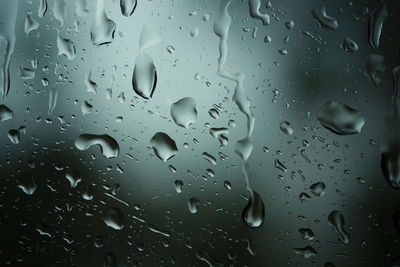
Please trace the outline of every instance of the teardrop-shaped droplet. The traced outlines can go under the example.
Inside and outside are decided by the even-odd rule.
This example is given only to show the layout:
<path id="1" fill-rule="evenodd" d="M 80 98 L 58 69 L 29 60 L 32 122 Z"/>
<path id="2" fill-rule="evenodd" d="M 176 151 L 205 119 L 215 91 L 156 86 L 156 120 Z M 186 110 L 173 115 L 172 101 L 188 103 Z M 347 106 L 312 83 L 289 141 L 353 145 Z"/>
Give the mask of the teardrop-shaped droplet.
<path id="1" fill-rule="evenodd" d="M 120 0 L 120 6 L 122 14 L 127 17 L 131 16 L 134 12 L 137 5 L 137 0 Z"/>
<path id="2" fill-rule="evenodd" d="M 328 221 L 330 225 L 336 232 L 339 236 L 340 241 L 345 244 L 349 243 L 350 237 L 349 235 L 344 228 L 345 224 L 344 216 L 343 215 L 340 211 L 335 210 L 330 213 L 328 217 Z"/>
<path id="3" fill-rule="evenodd" d="M 190 213 L 192 213 L 193 214 L 198 212 L 198 208 L 200 203 L 200 200 L 194 197 L 190 198 L 188 202 L 188 206 Z"/>
<path id="4" fill-rule="evenodd" d="M 99 145 L 100 147 L 101 152 L 105 158 L 113 158 L 118 156 L 119 152 L 119 146 L 116 140 L 110 136 L 106 134 L 101 135 L 93 134 L 81 134 L 76 138 L 75 143 L 75 147 L 80 150 L 86 150 L 90 148 L 91 146 L 95 145 Z"/>
<path id="5" fill-rule="evenodd" d="M 247 204 L 243 211 L 242 216 L 244 222 L 247 226 L 252 228 L 256 228 L 262 225 L 263 222 L 265 217 L 265 208 L 263 200 L 257 192 L 251 190 L 250 192 L 250 196 Z"/>
<path id="6" fill-rule="evenodd" d="M 182 192 L 183 182 L 184 181 L 179 180 L 175 180 L 174 185 L 175 185 L 175 189 L 177 193 L 181 193 Z"/>
<path id="7" fill-rule="evenodd" d="M 344 104 L 338 103 L 333 101 L 329 101 L 321 107 L 317 114 L 317 117 L 320 123 L 326 128 L 337 134 L 342 135 L 348 135 L 360 133 L 363 126 L 364 126 L 365 122 L 364 118 L 361 112 L 350 107 Z"/>
<path id="8" fill-rule="evenodd" d="M 132 81 L 132 85 L 135 92 L 142 97 L 146 99 L 152 98 L 157 82 L 157 75 L 155 66 L 152 58 L 144 53 L 142 53 L 137 56 L 135 64 Z"/>
<path id="9" fill-rule="evenodd" d="M 196 122 L 197 118 L 197 114 L 196 105 L 194 99 L 190 97 L 185 97 L 172 104 L 171 107 L 170 112 L 172 117 L 174 121 L 177 125 L 185 128 L 189 128 L 190 125 Z"/>
<path id="10" fill-rule="evenodd" d="M 177 154 L 178 150 L 175 141 L 166 134 L 162 132 L 158 132 L 151 138 L 150 143 L 154 151 L 154 152 L 158 158 L 165 162 L 173 157 Z"/>
<path id="11" fill-rule="evenodd" d="M 92 23 L 90 32 L 91 40 L 93 44 L 98 46 L 108 44 L 112 42 L 114 38 L 114 35 L 116 30 L 116 26 L 115 22 L 108 18 L 105 11 L 105 5 L 104 0 L 97 0 L 96 11 L 95 17 Z"/>
<path id="12" fill-rule="evenodd" d="M 124 228 L 124 216 L 121 210 L 117 208 L 113 207 L 110 207 L 105 213 L 103 219 L 106 225 L 116 230 L 120 230 Z"/>

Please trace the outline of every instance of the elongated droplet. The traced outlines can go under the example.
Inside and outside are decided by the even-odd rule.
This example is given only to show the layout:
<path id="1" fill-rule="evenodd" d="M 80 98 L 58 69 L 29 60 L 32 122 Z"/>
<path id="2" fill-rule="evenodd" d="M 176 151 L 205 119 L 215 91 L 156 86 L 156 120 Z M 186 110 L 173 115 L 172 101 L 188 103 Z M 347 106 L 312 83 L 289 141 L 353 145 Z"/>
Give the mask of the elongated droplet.
<path id="1" fill-rule="evenodd" d="M 66 13 L 65 4 L 65 0 L 55 0 L 53 7 L 53 14 L 56 19 L 61 22 L 61 27 L 64 25 L 65 21 Z"/>
<path id="2" fill-rule="evenodd" d="M 368 58 L 365 65 L 367 69 L 369 78 L 370 78 L 376 88 L 382 89 L 383 87 L 382 82 L 379 76 L 378 77 L 378 73 L 382 73 L 384 72 L 386 68 L 385 59 L 383 56 L 376 54 L 370 54 Z"/>
<path id="3" fill-rule="evenodd" d="M 36 191 L 37 187 L 37 186 L 33 178 L 30 174 L 24 173 L 21 177 L 17 179 L 17 187 L 21 189 L 25 194 L 30 195 L 31 195 Z"/>
<path id="4" fill-rule="evenodd" d="M 14 115 L 13 111 L 5 105 L 3 104 L 1 104 L 0 107 L 0 122 L 1 122 L 12 119 Z"/>
<path id="5" fill-rule="evenodd" d="M 58 90 L 54 87 L 50 89 L 49 96 L 48 113 L 50 115 L 52 114 L 57 104 L 58 94 Z"/>
<path id="6" fill-rule="evenodd" d="M 48 5 L 47 0 L 39 0 L 39 2 L 38 13 L 37 13 L 39 18 L 41 18 L 46 14 L 48 7 Z"/>
<path id="7" fill-rule="evenodd" d="M 96 94 L 97 92 L 97 84 L 92 80 L 91 75 L 92 77 L 92 72 L 89 72 L 85 77 L 84 83 L 86 87 L 86 90 L 87 92 Z"/>
<path id="8" fill-rule="evenodd" d="M 0 9 L 0 40 L 3 40 L 5 44 L 5 55 L 2 64 L 2 79 L 1 90 L 3 98 L 6 98 L 9 92 L 10 88 L 10 63 L 15 47 L 15 42 L 16 38 L 15 34 L 17 13 L 19 0 L 15 0 L 13 1 L 8 1 L 7 4 L 3 4 Z"/>
<path id="9" fill-rule="evenodd" d="M 318 21 L 322 28 L 325 28 L 331 30 L 336 31 L 338 27 L 338 23 L 336 19 L 327 15 L 325 6 L 321 6 L 320 8 L 313 8 L 312 10 L 312 14 L 314 18 Z"/>
<path id="10" fill-rule="evenodd" d="M 270 16 L 267 14 L 263 14 L 260 12 L 261 2 L 260 0 L 249 0 L 249 5 L 250 13 L 251 17 L 258 19 L 259 19 L 262 21 L 263 25 L 269 25 L 270 23 Z"/>
<path id="11" fill-rule="evenodd" d="M 346 38 L 345 38 L 342 45 L 344 50 L 347 52 L 349 52 L 353 53 L 357 51 L 358 51 L 358 45 L 355 41 L 348 37 Z"/>
<path id="12" fill-rule="evenodd" d="M 32 69 L 31 69 L 24 67 L 20 67 L 19 72 L 19 77 L 24 80 L 28 80 L 36 78 L 35 77 L 35 71 Z"/>
<path id="13" fill-rule="evenodd" d="M 30 32 L 38 29 L 40 24 L 39 23 L 39 22 L 34 19 L 33 19 L 31 15 L 27 15 L 25 18 L 25 22 L 24 29 L 26 36 L 28 36 Z"/>
<path id="14" fill-rule="evenodd" d="M 210 154 L 206 152 L 203 152 L 202 155 L 202 157 L 210 163 L 214 165 L 216 165 L 217 161 L 216 161 L 215 157 Z"/>
<path id="15" fill-rule="evenodd" d="M 242 213 L 242 218 L 246 225 L 252 228 L 256 228 L 262 225 L 263 222 L 265 217 L 265 208 L 264 203 L 262 199 L 259 195 L 259 194 L 254 191 L 250 190 L 250 196 L 247 204 L 244 209 Z"/>
<path id="16" fill-rule="evenodd" d="M 387 181 L 392 187 L 396 189 L 400 189 L 400 137 L 398 133 L 400 132 L 400 117 L 399 113 L 398 104 L 400 81 L 400 67 L 396 67 L 393 71 L 394 88 L 389 112 L 386 116 L 386 128 L 384 136 L 384 139 L 381 156 L 381 166 L 382 172 Z"/>
<path id="17" fill-rule="evenodd" d="M 386 6 L 386 1 L 382 1 L 382 2 L 379 7 L 372 11 L 370 15 L 369 22 L 369 41 L 370 45 L 374 48 L 379 48 L 380 38 L 383 26 L 385 20 L 388 15 L 387 4 Z"/>
<path id="18" fill-rule="evenodd" d="M 116 230 L 120 230 L 124 228 L 124 216 L 121 210 L 117 208 L 113 207 L 110 207 L 105 213 L 103 219 L 106 225 Z"/>
<path id="19" fill-rule="evenodd" d="M 345 224 L 344 216 L 343 215 L 340 211 L 335 210 L 330 213 L 328 217 L 328 221 L 330 225 L 336 232 L 339 236 L 341 242 L 345 244 L 349 243 L 350 236 L 349 235 L 344 228 Z"/>
<path id="20" fill-rule="evenodd" d="M 157 81 L 157 75 L 155 66 L 152 58 L 143 51 L 161 41 L 160 37 L 152 29 L 147 26 L 144 26 L 141 32 L 139 43 L 139 47 L 140 47 L 138 56 L 137 56 L 134 68 L 132 80 L 132 85 L 135 92 L 142 97 L 149 100 L 152 96 L 156 87 Z"/>
<path id="21" fill-rule="evenodd" d="M 64 55 L 66 56 L 68 60 L 72 60 L 75 58 L 76 54 L 76 49 L 74 44 L 71 40 L 61 37 L 59 32 L 58 30 L 57 41 L 58 56 Z"/>
<path id="22" fill-rule="evenodd" d="M 197 114 L 196 105 L 194 99 L 189 97 L 185 97 L 172 104 L 170 112 L 172 117 L 174 121 L 177 125 L 185 128 L 189 128 L 190 125 L 196 122 L 197 118 Z"/>
<path id="23" fill-rule="evenodd" d="M 115 22 L 108 18 L 105 11 L 105 7 L 104 0 L 97 0 L 95 17 L 92 23 L 90 32 L 91 40 L 93 44 L 98 46 L 108 44 L 112 42 L 114 38 L 114 35 L 116 30 L 116 26 Z"/>
<path id="24" fill-rule="evenodd" d="M 134 12 L 137 5 L 137 0 L 120 0 L 120 6 L 122 14 L 127 17 L 131 16 Z"/>
<path id="25" fill-rule="evenodd" d="M 363 126 L 364 126 L 365 122 L 364 118 L 361 112 L 350 107 L 344 104 L 338 103 L 333 101 L 329 101 L 321 107 L 317 114 L 317 117 L 320 123 L 326 128 L 337 134 L 342 135 L 348 135 L 360 133 Z"/>
<path id="26" fill-rule="evenodd" d="M 105 158 L 113 158 L 118 156 L 119 152 L 119 146 L 116 140 L 110 136 L 106 134 L 101 135 L 91 134 L 81 134 L 76 138 L 75 145 L 76 148 L 83 151 L 89 149 L 91 146 L 95 145 L 99 145 L 100 147 L 101 152 Z"/>
<path id="27" fill-rule="evenodd" d="M 158 132 L 151 138 L 150 143 L 152 147 L 154 152 L 158 158 L 165 162 L 173 157 L 177 154 L 178 150 L 175 141 L 166 134 L 162 132 Z"/>
<path id="28" fill-rule="evenodd" d="M 311 257 L 317 256 L 317 252 L 314 248 L 310 246 L 307 246 L 303 248 L 295 248 L 294 251 L 296 254 L 301 255 L 306 259 L 310 258 Z"/>
<path id="29" fill-rule="evenodd" d="M 192 213 L 193 214 L 198 212 L 198 208 L 200 203 L 200 200 L 194 197 L 190 198 L 188 202 L 188 206 L 190 213 Z"/>

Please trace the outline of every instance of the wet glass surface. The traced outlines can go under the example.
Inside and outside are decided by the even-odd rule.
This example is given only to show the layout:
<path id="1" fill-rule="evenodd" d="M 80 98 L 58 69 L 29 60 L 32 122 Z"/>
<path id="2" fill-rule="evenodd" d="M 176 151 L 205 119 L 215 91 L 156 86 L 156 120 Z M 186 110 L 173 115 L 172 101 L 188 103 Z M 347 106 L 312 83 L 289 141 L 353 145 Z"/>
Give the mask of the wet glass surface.
<path id="1" fill-rule="evenodd" d="M 0 11 L 0 204 L 0 265 L 23 266 L 400 266 L 399 240 L 400 226 L 400 121 L 398 106 L 400 73 L 398 23 L 400 2 L 393 0 L 372 1 L 204 0 L 2 0 Z"/>

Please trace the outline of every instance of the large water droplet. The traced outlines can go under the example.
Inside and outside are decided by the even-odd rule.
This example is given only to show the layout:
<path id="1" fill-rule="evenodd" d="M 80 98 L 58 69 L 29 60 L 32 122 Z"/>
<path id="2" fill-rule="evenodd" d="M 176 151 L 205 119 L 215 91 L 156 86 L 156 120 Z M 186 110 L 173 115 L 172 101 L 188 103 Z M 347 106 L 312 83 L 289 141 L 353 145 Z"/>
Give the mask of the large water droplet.
<path id="1" fill-rule="evenodd" d="M 348 135 L 360 133 L 363 126 L 364 126 L 365 122 L 364 118 L 361 112 L 350 107 L 344 104 L 338 103 L 333 101 L 329 101 L 321 107 L 317 114 L 317 117 L 320 123 L 326 128 L 337 134 L 342 135 Z"/>
<path id="2" fill-rule="evenodd" d="M 328 221 L 330 225 L 338 234 L 341 242 L 345 244 L 349 243 L 350 235 L 344 230 L 345 222 L 343 214 L 339 211 L 335 210 L 330 213 L 328 217 Z"/>
<path id="3" fill-rule="evenodd" d="M 122 14 L 127 17 L 132 15 L 135 10 L 135 9 L 137 5 L 137 0 L 120 0 L 120 6 Z"/>
<path id="4" fill-rule="evenodd" d="M 46 14 L 48 7 L 48 5 L 47 0 L 40 0 L 38 9 L 38 13 L 37 13 L 39 18 L 41 18 Z"/>
<path id="5" fill-rule="evenodd" d="M 294 132 L 290 122 L 286 121 L 282 121 L 280 124 L 280 128 L 282 132 L 288 135 L 292 135 L 293 133 Z"/>
<path id="6" fill-rule="evenodd" d="M 157 81 L 157 75 L 155 66 L 152 58 L 144 52 L 145 49 L 156 44 L 161 40 L 159 36 L 147 26 L 144 26 L 141 32 L 139 44 L 140 50 L 135 63 L 132 80 L 132 85 L 135 92 L 142 97 L 149 100 L 152 96 L 156 87 Z"/>
<path id="7" fill-rule="evenodd" d="M 310 187 L 311 192 L 315 195 L 317 196 L 321 196 L 325 194 L 325 191 L 326 187 L 324 183 L 322 182 L 319 182 L 312 184 Z"/>
<path id="8" fill-rule="evenodd" d="M 92 23 L 90 32 L 91 40 L 93 44 L 98 46 L 108 44 L 113 41 L 116 28 L 115 22 L 108 18 L 105 11 L 105 5 L 104 0 L 97 0 L 95 17 Z"/>
<path id="9" fill-rule="evenodd" d="M 242 213 L 242 218 L 246 225 L 252 228 L 256 228 L 262 225 L 263 222 L 265 217 L 265 208 L 264 203 L 262 199 L 257 192 L 250 190 L 250 196 L 248 200 L 248 202 L 244 209 Z"/>
<path id="10" fill-rule="evenodd" d="M 197 118 L 197 114 L 196 105 L 194 99 L 189 97 L 185 97 L 172 104 L 170 112 L 172 117 L 174 121 L 177 125 L 185 128 L 189 128 L 190 125 L 196 122 Z"/>
<path id="11" fill-rule="evenodd" d="M 68 60 L 72 60 L 75 58 L 76 54 L 76 49 L 74 44 L 71 40 L 64 38 L 60 36 L 60 32 L 58 30 L 57 41 L 58 56 L 64 55 L 66 56 Z"/>
<path id="12" fill-rule="evenodd" d="M 381 89 L 383 87 L 381 79 L 377 76 L 379 74 L 377 73 L 382 73 L 385 71 L 386 67 L 385 63 L 385 59 L 383 56 L 375 54 L 371 54 L 368 58 L 365 65 L 367 69 L 368 73 L 368 75 L 374 84 L 374 86 Z"/>
<path id="13" fill-rule="evenodd" d="M 103 219 L 106 225 L 116 230 L 120 230 L 124 228 L 124 216 L 121 210 L 117 208 L 113 207 L 110 207 L 105 213 Z"/>
<path id="14" fill-rule="evenodd" d="M 25 18 L 25 22 L 24 29 L 26 36 L 28 36 L 30 32 L 38 29 L 40 24 L 39 23 L 39 22 L 34 19 L 33 19 L 31 15 L 27 15 Z"/>
<path id="15" fill-rule="evenodd" d="M 162 132 L 158 132 L 151 138 L 150 143 L 154 151 L 154 152 L 158 158 L 165 162 L 176 155 L 178 151 L 175 141 L 166 134 Z"/>
<path id="16" fill-rule="evenodd" d="M 312 14 L 314 18 L 318 21 L 321 26 L 322 27 L 331 30 L 336 31 L 338 27 L 338 23 L 336 19 L 327 15 L 325 6 L 321 6 L 320 8 L 313 8 L 312 10 Z"/>
<path id="17" fill-rule="evenodd" d="M 262 21 L 263 25 L 269 25 L 270 23 L 270 16 L 267 14 L 263 14 L 260 12 L 261 2 L 260 0 L 249 0 L 249 8 L 251 17 L 258 19 L 259 19 Z"/>
<path id="18" fill-rule="evenodd" d="M 22 126 L 17 129 L 12 129 L 8 131 L 8 137 L 10 141 L 14 144 L 19 144 L 20 142 L 20 135 L 21 133 L 25 134 L 26 132 L 26 127 L 24 126 Z"/>
<path id="19" fill-rule="evenodd" d="M 386 6 L 386 1 L 381 1 L 381 5 L 371 12 L 369 20 L 369 41 L 370 45 L 374 48 L 378 48 L 380 42 L 380 38 L 382 30 L 383 25 L 385 20 L 388 15 L 387 4 Z"/>
<path id="20" fill-rule="evenodd" d="M 100 147 L 101 152 L 105 158 L 113 158 L 118 156 L 119 152 L 119 146 L 116 140 L 110 136 L 106 134 L 101 135 L 93 134 L 80 134 L 76 139 L 75 143 L 75 147 L 80 150 L 86 150 L 90 148 L 91 146 L 95 145 L 99 145 Z"/>
<path id="21" fill-rule="evenodd" d="M 12 119 L 14 115 L 13 111 L 5 105 L 3 104 L 1 104 L 0 107 L 0 122 L 1 122 Z"/>
<path id="22" fill-rule="evenodd" d="M 65 0 L 55 0 L 53 8 L 53 14 L 56 19 L 61 22 L 61 27 L 64 25 L 65 21 L 66 13 L 65 4 Z"/>

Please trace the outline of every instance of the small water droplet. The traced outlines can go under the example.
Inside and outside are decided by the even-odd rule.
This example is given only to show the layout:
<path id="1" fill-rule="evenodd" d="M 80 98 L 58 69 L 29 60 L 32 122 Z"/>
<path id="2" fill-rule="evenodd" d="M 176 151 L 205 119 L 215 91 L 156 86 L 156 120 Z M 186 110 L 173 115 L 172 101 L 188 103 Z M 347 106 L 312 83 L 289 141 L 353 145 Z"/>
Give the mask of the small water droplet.
<path id="1" fill-rule="evenodd" d="M 103 219 L 105 224 L 110 227 L 116 230 L 120 230 L 124 228 L 124 216 L 121 210 L 117 208 L 113 207 L 110 207 L 105 213 Z"/>

